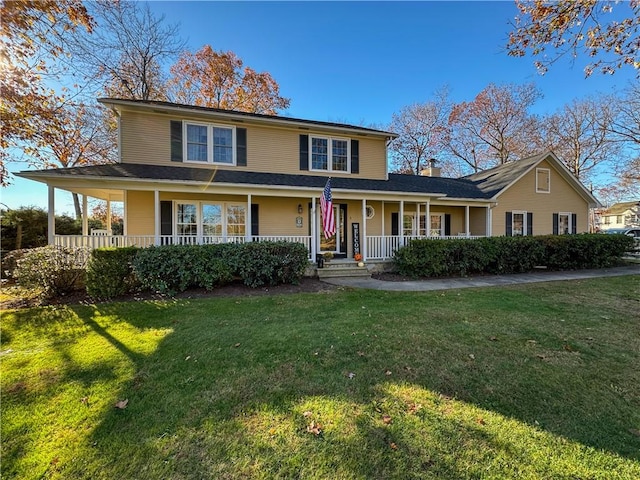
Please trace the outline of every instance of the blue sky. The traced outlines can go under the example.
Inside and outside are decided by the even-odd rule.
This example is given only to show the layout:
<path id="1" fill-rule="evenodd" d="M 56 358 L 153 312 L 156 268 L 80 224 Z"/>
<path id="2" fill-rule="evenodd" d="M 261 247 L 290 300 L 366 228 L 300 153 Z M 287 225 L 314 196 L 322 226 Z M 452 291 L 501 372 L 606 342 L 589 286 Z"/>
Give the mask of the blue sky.
<path id="1" fill-rule="evenodd" d="M 554 64 L 545 76 L 538 75 L 531 58 L 512 58 L 507 55 L 505 49 L 511 22 L 518 13 L 513 1 L 383 2 L 167 2 L 150 2 L 153 13 L 165 15 L 167 22 L 179 22 L 189 49 L 194 51 L 208 43 L 216 50 L 232 51 L 256 71 L 268 71 L 279 84 L 281 95 L 291 99 L 291 106 L 282 115 L 308 119 L 381 126 L 389 123 L 393 113 L 408 105 L 427 101 L 438 88 L 448 85 L 453 101 L 471 101 L 487 84 L 522 83 L 534 82 L 545 96 L 534 107 L 534 113 L 544 114 L 553 112 L 576 98 L 619 91 L 636 78 L 632 69 L 622 70 L 611 76 L 596 74 L 585 80 L 583 70 L 585 58 L 579 58 L 574 66 L 568 58 Z M 25 204 L 46 207 L 46 188 L 34 182 L 16 179 L 14 186 L 2 189 L 0 201 L 13 209 Z M 56 199 L 56 213 L 73 212 L 70 194 L 60 192 Z"/>

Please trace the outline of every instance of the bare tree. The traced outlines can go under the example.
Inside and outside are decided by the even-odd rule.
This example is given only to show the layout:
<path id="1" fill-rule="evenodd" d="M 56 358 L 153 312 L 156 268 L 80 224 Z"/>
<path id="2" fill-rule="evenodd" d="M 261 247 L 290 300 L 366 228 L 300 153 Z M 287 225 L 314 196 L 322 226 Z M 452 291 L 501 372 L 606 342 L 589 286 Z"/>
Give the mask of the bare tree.
<path id="1" fill-rule="evenodd" d="M 499 86 L 491 83 L 470 102 L 463 102 L 453 106 L 449 119 L 448 151 L 456 159 L 469 167 L 475 172 L 524 157 L 532 153 L 534 148 L 531 139 L 536 135 L 537 119 L 529 113 L 530 107 L 542 96 L 534 84 Z"/>
<path id="2" fill-rule="evenodd" d="M 97 26 L 92 35 L 81 34 L 72 36 L 68 40 L 68 50 L 73 53 L 72 61 L 75 68 L 85 74 L 86 81 L 96 86 L 97 90 L 108 95 L 123 98 L 145 100 L 165 100 L 167 96 L 163 69 L 184 47 L 185 43 L 179 34 L 179 24 L 166 24 L 164 16 L 157 17 L 152 13 L 148 4 L 136 2 L 103 0 L 96 0 L 89 4 L 91 13 L 96 20 Z"/>
<path id="3" fill-rule="evenodd" d="M 448 130 L 448 120 L 451 107 L 447 89 L 444 88 L 436 92 L 434 100 L 419 104 L 415 104 L 402 108 L 400 112 L 393 114 L 391 123 L 388 128 L 399 135 L 391 144 L 390 148 L 392 168 L 398 172 L 420 175 L 421 170 L 426 167 L 430 159 L 435 158 L 441 161 Z"/>
<path id="4" fill-rule="evenodd" d="M 613 117 L 613 111 L 609 108 L 606 100 L 587 99 L 585 100 L 576 100 L 564 106 L 560 111 L 546 119 L 547 141 L 549 146 L 581 182 L 586 183 L 597 166 L 611 160 L 616 153 L 618 149 L 606 126 L 611 124 Z"/>

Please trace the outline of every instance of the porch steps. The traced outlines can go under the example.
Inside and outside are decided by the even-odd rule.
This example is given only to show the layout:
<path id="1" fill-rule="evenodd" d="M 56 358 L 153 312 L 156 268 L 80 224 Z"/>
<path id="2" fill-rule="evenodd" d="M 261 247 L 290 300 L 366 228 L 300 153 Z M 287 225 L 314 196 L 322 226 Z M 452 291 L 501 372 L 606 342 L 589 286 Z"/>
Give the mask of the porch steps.
<path id="1" fill-rule="evenodd" d="M 347 277 L 370 278 L 371 274 L 368 270 L 366 266 L 360 267 L 353 260 L 343 261 L 336 261 L 334 260 L 324 264 L 324 268 L 317 268 L 318 279 L 342 277 Z"/>

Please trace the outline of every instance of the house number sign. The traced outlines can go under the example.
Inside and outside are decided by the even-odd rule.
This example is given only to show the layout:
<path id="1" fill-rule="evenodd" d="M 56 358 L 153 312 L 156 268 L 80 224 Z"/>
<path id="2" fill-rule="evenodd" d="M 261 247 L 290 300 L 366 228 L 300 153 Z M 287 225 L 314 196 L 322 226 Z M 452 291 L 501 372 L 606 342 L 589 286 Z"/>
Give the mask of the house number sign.
<path id="1" fill-rule="evenodd" d="M 296 227 L 298 228 L 302 228 L 303 226 L 303 217 L 299 216 L 297 217 L 296 218 Z"/>

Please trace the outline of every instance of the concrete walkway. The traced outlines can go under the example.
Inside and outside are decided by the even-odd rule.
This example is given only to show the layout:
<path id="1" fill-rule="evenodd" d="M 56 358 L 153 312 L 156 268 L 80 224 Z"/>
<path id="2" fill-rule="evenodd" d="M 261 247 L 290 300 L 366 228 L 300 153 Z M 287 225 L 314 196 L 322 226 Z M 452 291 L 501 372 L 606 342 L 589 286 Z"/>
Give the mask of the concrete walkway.
<path id="1" fill-rule="evenodd" d="M 627 275 L 640 275 L 640 264 L 621 267 L 587 270 L 552 272 L 544 271 L 520 274 L 479 276 L 475 277 L 432 279 L 409 281 L 385 281 L 369 278 L 328 278 L 323 281 L 334 285 L 357 288 L 392 291 L 429 291 L 476 287 L 484 287 L 533 283 L 566 280 L 573 280 Z"/>

